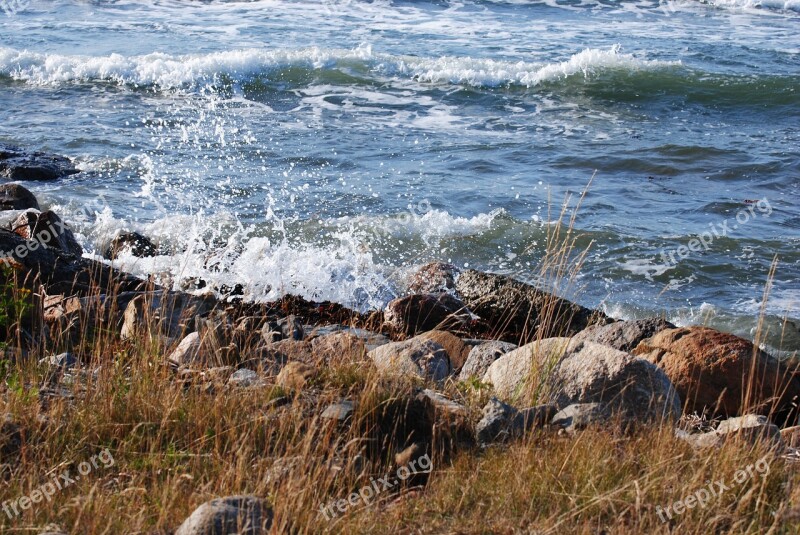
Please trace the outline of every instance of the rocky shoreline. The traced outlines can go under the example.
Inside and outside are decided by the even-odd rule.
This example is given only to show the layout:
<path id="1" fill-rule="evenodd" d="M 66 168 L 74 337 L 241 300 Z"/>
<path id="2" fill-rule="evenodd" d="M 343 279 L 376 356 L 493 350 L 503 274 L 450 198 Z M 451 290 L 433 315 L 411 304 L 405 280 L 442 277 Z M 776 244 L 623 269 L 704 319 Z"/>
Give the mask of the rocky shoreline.
<path id="1" fill-rule="evenodd" d="M 85 351 L 85 341 L 101 335 L 125 341 L 154 338 L 165 350 L 161 364 L 171 369 L 172 380 L 209 393 L 277 386 L 283 393 L 280 404 L 300 395 L 314 396 L 314 383 L 326 368 L 346 362 L 371 367 L 379 376 L 416 384 L 409 395 L 382 412 L 378 422 L 388 428 L 403 427 L 392 447 L 376 444 L 368 454 L 378 459 L 396 450 L 396 464 L 425 453 L 441 461 L 459 451 L 484 448 L 517 440 L 535 431 L 571 436 L 585 428 L 601 427 L 624 436 L 644 426 L 667 426 L 695 448 L 717 448 L 734 439 L 766 444 L 778 456 L 797 456 L 800 428 L 796 427 L 800 394 L 799 371 L 737 336 L 700 326 L 679 328 L 660 318 L 621 322 L 506 276 L 458 268 L 441 262 L 422 266 L 413 277 L 410 294 L 392 300 L 384 310 L 363 314 L 334 303 L 314 303 L 292 295 L 266 304 L 167 290 L 152 280 L 142 280 L 85 257 L 67 224 L 51 211 L 40 212 L 35 195 L 17 183 L 0 186 L 1 209 L 19 211 L 9 228 L 0 228 L 0 254 L 7 281 L 13 279 L 30 292 L 31 303 L 20 320 L 5 332 L 5 359 L 18 362 L 36 355 L 46 367 L 77 380 L 95 372 L 96 360 Z M 232 496 L 204 504 L 177 529 L 178 534 L 212 533 L 213 525 L 233 526 L 244 517 L 266 530 L 273 516 L 263 498 Z M 65 158 L 0 146 L 0 176 L 13 180 L 52 180 L 78 172 Z M 443 393 L 445 383 L 481 384 L 493 394 L 478 416 Z M 144 235 L 128 234 L 117 237 L 106 254 L 112 260 L 122 249 L 136 256 L 153 256 L 157 249 Z M 319 399 L 318 417 L 336 426 L 350 426 L 355 403 L 347 398 L 331 404 Z M 43 348 L 63 347 L 59 355 L 42 355 Z"/>

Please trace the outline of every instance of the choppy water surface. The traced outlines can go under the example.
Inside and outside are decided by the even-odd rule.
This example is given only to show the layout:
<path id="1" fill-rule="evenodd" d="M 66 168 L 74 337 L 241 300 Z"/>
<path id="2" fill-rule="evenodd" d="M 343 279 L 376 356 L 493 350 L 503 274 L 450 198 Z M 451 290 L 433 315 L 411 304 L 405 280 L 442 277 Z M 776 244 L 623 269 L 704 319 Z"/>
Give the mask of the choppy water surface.
<path id="1" fill-rule="evenodd" d="M 287 2 L 81 1 L 35 1 L 13 16 L 0 15 L 0 140 L 70 155 L 88 172 L 55 184 L 35 184 L 32 189 L 77 228 L 87 250 L 98 251 L 118 229 L 135 229 L 159 239 L 173 254 L 145 260 L 124 259 L 124 267 L 140 273 L 170 271 L 178 284 L 194 277 L 229 285 L 243 282 L 249 299 L 268 300 L 290 292 L 364 308 L 380 306 L 402 289 L 403 276 L 411 266 L 436 259 L 532 279 L 550 222 L 569 191 L 575 199 L 597 171 L 576 221 L 581 246 L 591 246 L 573 298 L 622 318 L 664 313 L 679 324 L 705 322 L 752 337 L 771 261 L 779 261 L 767 313 L 796 320 L 770 345 L 800 349 L 800 143 L 800 0 L 637 1 L 462 1 Z"/>

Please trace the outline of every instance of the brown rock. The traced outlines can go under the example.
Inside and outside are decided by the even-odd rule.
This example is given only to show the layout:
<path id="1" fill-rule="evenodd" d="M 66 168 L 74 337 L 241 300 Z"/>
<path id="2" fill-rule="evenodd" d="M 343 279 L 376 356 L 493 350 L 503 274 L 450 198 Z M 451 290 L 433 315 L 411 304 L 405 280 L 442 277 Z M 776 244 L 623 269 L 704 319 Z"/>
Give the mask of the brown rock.
<path id="1" fill-rule="evenodd" d="M 339 332 L 319 337 L 312 340 L 311 344 L 315 361 L 319 362 L 334 363 L 348 363 L 361 362 L 365 360 L 367 355 L 367 349 L 364 341 L 360 338 L 352 334 L 343 332 Z"/>
<path id="2" fill-rule="evenodd" d="M 800 381 L 784 366 L 765 352 L 755 348 L 751 342 L 735 336 L 704 327 L 696 326 L 666 330 L 643 342 L 634 350 L 635 354 L 652 362 L 664 370 L 676 388 L 685 404 L 686 412 L 708 413 L 735 417 L 745 412 L 757 412 L 765 414 L 776 414 L 778 422 L 784 420 L 795 411 L 791 403 L 800 396 Z"/>
<path id="3" fill-rule="evenodd" d="M 463 366 L 472 347 L 467 345 L 461 339 L 453 334 L 446 331 L 433 330 L 420 335 L 420 338 L 430 340 L 437 343 L 444 348 L 447 353 L 450 361 L 452 373 L 458 373 Z"/>
<path id="4" fill-rule="evenodd" d="M 449 291 L 455 289 L 455 279 L 460 272 L 456 266 L 441 262 L 433 262 L 423 266 L 413 275 L 408 289 L 415 294 L 432 294 L 440 292 Z"/>
<path id="5" fill-rule="evenodd" d="M 461 320 L 452 315 L 458 310 L 449 305 L 449 301 L 444 301 L 432 295 L 424 294 L 416 294 L 396 299 L 388 303 L 384 313 L 384 319 L 386 323 L 395 329 L 409 335 L 460 324 Z"/>
<path id="6" fill-rule="evenodd" d="M 301 362 L 293 361 L 286 364 L 280 372 L 276 380 L 277 385 L 287 391 L 298 392 L 302 390 L 316 373 L 316 369 L 308 364 Z"/>
<path id="7" fill-rule="evenodd" d="M 277 360 L 298 361 L 308 363 L 314 362 L 312 342 L 287 339 L 266 345 L 265 351 L 274 359 Z"/>

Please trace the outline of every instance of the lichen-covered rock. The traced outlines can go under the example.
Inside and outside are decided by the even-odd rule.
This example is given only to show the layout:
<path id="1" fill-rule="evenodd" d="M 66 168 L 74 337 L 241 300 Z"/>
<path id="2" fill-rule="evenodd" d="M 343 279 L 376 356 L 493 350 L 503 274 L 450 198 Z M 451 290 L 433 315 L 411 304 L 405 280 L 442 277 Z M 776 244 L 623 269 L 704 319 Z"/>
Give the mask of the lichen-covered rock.
<path id="1" fill-rule="evenodd" d="M 795 404 L 800 398 L 800 380 L 782 364 L 763 351 L 754 347 L 752 343 L 736 336 L 700 326 L 665 330 L 644 341 L 634 350 L 634 354 L 655 364 L 667 374 L 685 402 L 687 412 L 707 413 L 726 416 L 736 416 L 745 411 L 774 414 L 780 422 L 797 413 Z"/>

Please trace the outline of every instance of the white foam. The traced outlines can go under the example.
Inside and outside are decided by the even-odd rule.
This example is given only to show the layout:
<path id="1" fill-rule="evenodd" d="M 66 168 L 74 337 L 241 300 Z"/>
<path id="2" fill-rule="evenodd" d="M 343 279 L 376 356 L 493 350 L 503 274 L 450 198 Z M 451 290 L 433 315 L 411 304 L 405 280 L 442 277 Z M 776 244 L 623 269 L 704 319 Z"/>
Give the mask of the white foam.
<path id="1" fill-rule="evenodd" d="M 648 60 L 620 52 L 619 45 L 607 50 L 586 49 L 563 61 L 548 63 L 515 62 L 463 57 L 420 58 L 377 53 L 369 46 L 361 46 L 350 50 L 313 48 L 290 50 L 247 49 L 192 55 L 171 55 L 159 52 L 140 56 L 125 56 L 118 54 L 97 57 L 73 55 L 46 54 L 0 47 L 0 73 L 36 85 L 56 85 L 71 82 L 92 82 L 101 81 L 132 86 L 154 86 L 165 90 L 208 85 L 222 76 L 240 81 L 281 68 L 298 67 L 313 69 L 328 69 L 364 67 L 381 76 L 401 76 L 428 83 L 445 83 L 481 86 L 521 85 L 529 87 L 577 75 L 590 76 L 606 70 L 638 71 L 659 69 L 680 65 L 680 62 Z"/>

